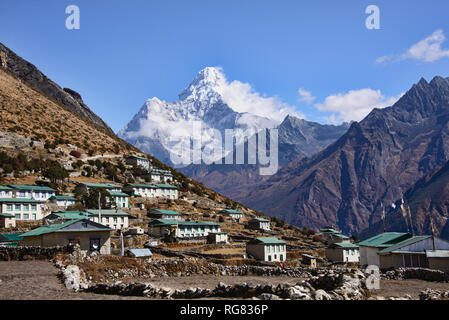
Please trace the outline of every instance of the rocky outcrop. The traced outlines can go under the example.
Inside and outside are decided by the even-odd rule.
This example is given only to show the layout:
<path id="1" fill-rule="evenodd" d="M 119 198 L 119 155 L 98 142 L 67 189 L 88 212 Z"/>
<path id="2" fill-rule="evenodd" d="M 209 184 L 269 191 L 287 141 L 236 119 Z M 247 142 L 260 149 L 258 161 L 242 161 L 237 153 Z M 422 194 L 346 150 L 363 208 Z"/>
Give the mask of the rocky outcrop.
<path id="1" fill-rule="evenodd" d="M 0 43 L 0 67 L 16 77 L 34 89 L 44 94 L 53 100 L 61 104 L 72 111 L 89 120 L 93 123 L 103 128 L 110 134 L 114 134 L 111 128 L 99 117 L 91 111 L 89 107 L 85 105 L 79 94 L 70 89 L 64 89 L 48 78 L 32 64 L 22 58 L 4 45 Z"/>

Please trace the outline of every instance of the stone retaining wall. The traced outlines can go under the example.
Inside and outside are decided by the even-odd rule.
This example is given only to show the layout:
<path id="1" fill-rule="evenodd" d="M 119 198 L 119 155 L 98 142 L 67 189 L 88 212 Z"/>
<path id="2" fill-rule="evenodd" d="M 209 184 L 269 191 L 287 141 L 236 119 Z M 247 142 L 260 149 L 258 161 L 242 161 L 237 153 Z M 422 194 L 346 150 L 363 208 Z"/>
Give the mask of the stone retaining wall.
<path id="1" fill-rule="evenodd" d="M 39 247 L 31 247 L 23 246 L 21 247 L 0 247 L 0 261 L 12 261 L 35 260 L 49 260 L 55 258 L 56 255 L 62 253 L 69 253 L 73 252 L 73 247 L 69 246 L 61 247 L 60 246 L 56 247 L 45 248 Z"/>

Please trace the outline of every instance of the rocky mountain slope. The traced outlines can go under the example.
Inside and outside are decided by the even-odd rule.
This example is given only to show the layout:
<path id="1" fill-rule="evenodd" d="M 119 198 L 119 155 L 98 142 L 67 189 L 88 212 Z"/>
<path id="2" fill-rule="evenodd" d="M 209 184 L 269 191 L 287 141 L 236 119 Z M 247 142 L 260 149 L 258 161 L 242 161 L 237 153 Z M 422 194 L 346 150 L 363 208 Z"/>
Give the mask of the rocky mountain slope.
<path id="1" fill-rule="evenodd" d="M 449 237 L 449 225 L 448 221 L 449 215 L 449 161 L 445 165 L 419 179 L 404 195 L 404 199 L 405 205 L 410 207 L 411 217 L 412 221 L 410 224 L 410 218 L 406 223 L 400 208 L 401 200 L 398 199 L 393 207 L 388 207 L 386 212 L 385 227 L 386 231 L 407 231 L 407 226 L 411 228 L 412 232 L 418 234 L 431 234 L 431 219 L 434 226 L 435 234 L 444 238 Z M 361 233 L 363 238 L 382 232 L 385 224 L 380 221 Z"/>
<path id="2" fill-rule="evenodd" d="M 283 166 L 298 157 L 301 158 L 310 156 L 320 151 L 335 141 L 345 133 L 350 125 L 346 123 L 338 126 L 321 124 L 304 120 L 293 116 L 287 116 L 281 124 L 277 127 L 278 131 L 278 150 L 279 166 Z M 202 164 L 200 165 L 192 165 L 180 169 L 182 172 L 211 188 L 232 198 L 237 197 L 243 191 L 251 190 L 255 184 L 265 180 L 270 176 L 263 176 L 259 174 L 259 165 L 210 165 Z M 267 145 L 269 140 L 267 137 Z"/>
<path id="3" fill-rule="evenodd" d="M 53 101 L 66 107 L 70 110 L 86 118 L 93 123 L 104 129 L 109 134 L 113 134 L 112 129 L 86 105 L 79 94 L 73 90 L 66 88 L 63 89 L 57 84 L 48 78 L 32 64 L 22 58 L 1 43 L 0 44 L 0 69 L 5 70 L 35 90 L 40 91 Z"/>
<path id="4" fill-rule="evenodd" d="M 334 143 L 319 153 L 307 159 L 295 159 L 268 180 L 261 183 L 250 191 L 241 193 L 235 198 L 247 205 L 278 217 L 290 223 L 315 227 L 332 224 L 337 226 L 347 233 L 357 233 L 379 221 L 381 214 L 381 202 L 388 205 L 394 202 L 420 178 L 447 162 L 449 149 L 449 78 L 436 77 L 429 83 L 423 79 L 412 87 L 394 106 L 383 109 L 375 109 L 359 123 L 353 123 L 347 133 Z"/>

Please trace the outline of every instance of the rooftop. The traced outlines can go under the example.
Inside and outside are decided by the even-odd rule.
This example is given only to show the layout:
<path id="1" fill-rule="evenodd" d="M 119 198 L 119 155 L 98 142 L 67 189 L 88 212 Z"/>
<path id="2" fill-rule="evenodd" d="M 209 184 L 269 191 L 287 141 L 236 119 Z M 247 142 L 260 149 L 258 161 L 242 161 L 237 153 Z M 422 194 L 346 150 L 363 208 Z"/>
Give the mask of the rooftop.
<path id="1" fill-rule="evenodd" d="M 233 209 L 225 209 L 220 212 L 225 212 L 231 214 L 244 214 L 241 211 Z"/>
<path id="2" fill-rule="evenodd" d="M 47 201 L 43 200 L 38 200 L 26 198 L 0 198 L 0 203 L 44 203 Z"/>
<path id="3" fill-rule="evenodd" d="M 40 191 L 44 191 L 55 192 L 56 190 L 46 186 L 28 185 L 8 185 L 10 188 L 18 190 L 25 190 Z"/>
<path id="4" fill-rule="evenodd" d="M 334 248 L 349 249 L 355 249 L 359 248 L 359 246 L 355 244 L 351 243 L 335 243 L 331 245 L 330 248 Z"/>
<path id="5" fill-rule="evenodd" d="M 101 215 L 104 216 L 129 216 L 129 213 L 125 212 L 121 210 L 111 209 L 101 209 Z M 92 215 L 97 216 L 99 215 L 99 210 L 97 209 L 88 209 L 85 211 Z"/>
<path id="6" fill-rule="evenodd" d="M 272 244 L 286 244 L 286 242 L 282 240 L 276 238 L 270 237 L 259 237 L 252 240 L 250 241 L 254 243 Z"/>
<path id="7" fill-rule="evenodd" d="M 72 201 L 76 201 L 76 198 L 72 196 L 62 195 L 56 195 L 51 197 L 50 196 L 49 200 L 63 200 Z"/>
<path id="8" fill-rule="evenodd" d="M 389 232 L 385 232 L 365 240 L 358 243 L 359 246 L 374 247 L 383 248 L 387 248 L 395 244 L 405 240 L 412 237 L 412 235 L 407 233 Z"/>
<path id="9" fill-rule="evenodd" d="M 90 221 L 86 219 L 79 219 L 75 220 L 71 220 L 60 224 L 55 224 L 45 225 L 41 227 L 32 230 L 21 235 L 22 237 L 35 236 L 57 232 L 62 232 L 66 228 L 75 223 L 83 221 L 92 224 L 94 224 L 94 223 Z M 95 223 L 97 227 L 95 228 L 91 228 L 87 227 L 80 230 L 76 229 L 71 229 L 67 231 L 79 231 L 102 230 L 111 230 L 111 229 L 107 227 L 97 223 Z"/>
<path id="10" fill-rule="evenodd" d="M 113 184 L 107 183 L 81 183 L 81 184 L 91 188 L 101 188 L 110 189 L 117 188 L 121 188 L 121 186 Z"/>
<path id="11" fill-rule="evenodd" d="M 175 211 L 171 210 L 154 209 L 153 208 L 152 212 L 161 213 L 161 214 L 170 215 L 181 215 L 181 214 Z"/>
<path id="12" fill-rule="evenodd" d="M 406 239 L 380 251 L 379 254 L 386 254 L 398 251 L 402 251 L 401 248 L 405 247 L 424 240 L 425 240 L 432 237 L 430 236 L 413 236 L 413 237 Z"/>

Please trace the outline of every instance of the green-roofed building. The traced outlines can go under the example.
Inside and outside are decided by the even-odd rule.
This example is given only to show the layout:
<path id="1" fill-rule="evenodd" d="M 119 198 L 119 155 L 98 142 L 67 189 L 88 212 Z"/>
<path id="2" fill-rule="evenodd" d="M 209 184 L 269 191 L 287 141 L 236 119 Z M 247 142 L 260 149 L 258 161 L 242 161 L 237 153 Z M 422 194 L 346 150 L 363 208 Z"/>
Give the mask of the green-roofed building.
<path id="1" fill-rule="evenodd" d="M 328 246 L 325 250 L 326 258 L 330 261 L 336 263 L 359 263 L 360 257 L 359 246 L 350 242 L 337 242 Z"/>
<path id="2" fill-rule="evenodd" d="M 45 204 L 46 200 L 37 200 L 29 198 L 0 198 L 0 214 L 13 215 L 15 220 L 16 221 L 20 220 L 27 221 L 34 221 L 41 220 L 46 207 Z"/>
<path id="3" fill-rule="evenodd" d="M 101 212 L 97 209 L 90 209 L 86 210 L 89 214 L 89 219 L 95 222 L 100 223 L 114 230 L 123 230 L 129 228 L 129 219 L 131 216 L 130 214 L 124 211 L 116 209 L 102 209 Z M 101 222 L 100 219 L 100 213 L 101 215 Z"/>
<path id="4" fill-rule="evenodd" d="M 169 184 L 132 184 L 130 183 L 125 185 L 124 190 L 131 195 L 136 197 L 153 198 L 178 199 L 178 189 L 176 186 Z"/>
<path id="5" fill-rule="evenodd" d="M 133 155 L 126 157 L 126 164 L 131 165 L 135 167 L 139 167 L 145 170 L 149 170 L 150 168 L 150 163 L 148 159 L 140 156 Z"/>
<path id="6" fill-rule="evenodd" d="M 210 232 L 221 232 L 220 224 L 219 223 L 204 221 L 183 221 L 172 219 L 155 219 L 149 223 L 149 229 L 148 231 L 151 236 L 178 239 L 206 238 Z"/>
<path id="7" fill-rule="evenodd" d="M 114 191 L 109 191 L 109 193 L 113 199 L 115 203 L 116 207 L 121 208 L 129 208 L 129 196 L 127 193 Z"/>
<path id="8" fill-rule="evenodd" d="M 277 238 L 271 237 L 260 237 L 253 239 L 247 243 L 246 248 L 247 255 L 261 261 L 272 262 L 281 262 L 286 261 L 287 255 L 286 246 L 286 242 Z"/>
<path id="9" fill-rule="evenodd" d="M 412 236 L 383 249 L 378 252 L 379 258 L 379 265 L 380 269 L 385 269 L 403 267 L 409 267 L 438 268 L 435 266 L 440 265 L 445 270 L 449 269 L 449 259 L 444 254 L 439 257 L 431 256 L 433 251 L 441 253 L 445 252 L 449 255 L 449 241 L 436 237 L 432 238 L 429 234 L 425 236 Z M 429 256 L 433 257 L 432 263 L 429 264 Z"/>
<path id="10" fill-rule="evenodd" d="M 154 209 L 148 213 L 148 216 L 157 219 L 169 219 L 178 220 L 178 221 L 182 220 L 182 214 L 178 212 L 172 210 Z"/>
<path id="11" fill-rule="evenodd" d="M 23 240 L 23 239 L 19 233 L 4 233 L 0 234 L 0 248 L 1 246 L 12 247 L 17 247 L 20 241 Z"/>
<path id="12" fill-rule="evenodd" d="M 104 189 L 109 192 L 122 192 L 122 187 L 118 185 L 109 183 L 78 183 L 75 189 L 75 193 L 78 194 L 87 194 L 89 190 L 95 188 Z"/>
<path id="13" fill-rule="evenodd" d="M 370 265 L 380 266 L 379 254 L 378 253 L 382 250 L 400 242 L 408 239 L 412 237 L 412 235 L 407 233 L 393 232 L 386 232 L 367 239 L 358 243 L 359 247 L 360 255 L 360 264 L 362 267 Z"/>
<path id="14" fill-rule="evenodd" d="M 66 221 L 82 219 L 90 219 L 92 215 L 85 211 L 62 211 L 58 212 L 52 212 L 52 213 L 48 215 L 43 219 L 44 223 L 66 222 Z"/>
<path id="15" fill-rule="evenodd" d="M 8 185 L 13 191 L 16 198 L 25 198 L 39 200 L 43 201 L 47 201 L 48 199 L 56 194 L 56 190 L 46 186 L 28 185 Z"/>
<path id="16" fill-rule="evenodd" d="M 110 254 L 110 233 L 111 229 L 105 226 L 87 219 L 79 219 L 75 220 L 71 220 L 61 223 L 45 225 L 41 227 L 32 230 L 21 235 L 23 239 L 19 245 L 30 246 L 48 247 L 63 246 L 78 243 L 82 251 L 91 252 L 96 251 L 102 254 Z"/>
<path id="17" fill-rule="evenodd" d="M 233 209 L 224 209 L 219 212 L 220 214 L 225 215 L 237 220 L 243 218 L 244 216 L 244 215 L 241 211 Z"/>
<path id="18" fill-rule="evenodd" d="M 269 231 L 271 230 L 270 221 L 270 220 L 258 217 L 249 220 L 248 222 L 248 226 L 249 228 L 254 230 Z"/>

